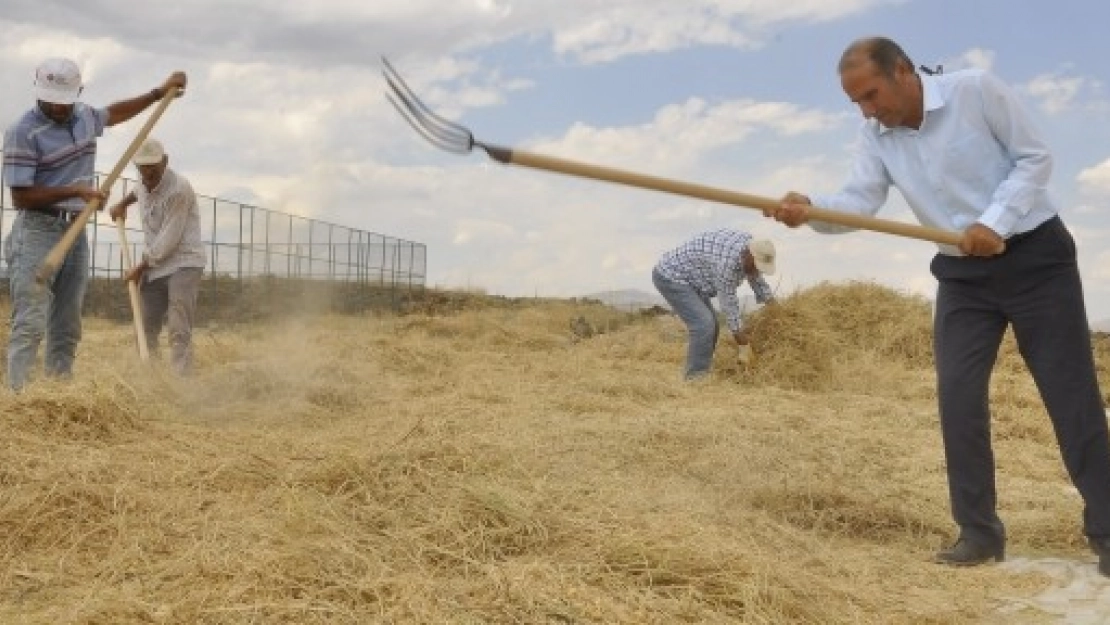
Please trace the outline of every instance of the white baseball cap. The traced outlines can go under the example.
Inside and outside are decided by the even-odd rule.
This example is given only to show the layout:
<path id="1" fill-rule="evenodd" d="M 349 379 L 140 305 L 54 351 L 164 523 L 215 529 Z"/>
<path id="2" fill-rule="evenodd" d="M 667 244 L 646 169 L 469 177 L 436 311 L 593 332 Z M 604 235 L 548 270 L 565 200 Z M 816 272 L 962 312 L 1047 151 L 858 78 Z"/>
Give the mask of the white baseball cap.
<path id="1" fill-rule="evenodd" d="M 751 241 L 748 247 L 749 252 L 752 254 L 756 268 L 761 274 L 768 275 L 773 275 L 776 270 L 776 253 L 774 245 L 771 240 L 763 239 L 756 239 Z"/>
<path id="2" fill-rule="evenodd" d="M 34 85 L 37 100 L 60 105 L 71 105 L 76 102 L 82 89 L 82 83 L 80 71 L 76 63 L 70 59 L 62 58 L 51 58 L 41 62 L 36 71 Z"/>
<path id="3" fill-rule="evenodd" d="M 137 166 L 158 164 L 162 162 L 165 152 L 161 142 L 153 138 L 147 138 L 139 147 L 133 155 L 132 162 Z"/>

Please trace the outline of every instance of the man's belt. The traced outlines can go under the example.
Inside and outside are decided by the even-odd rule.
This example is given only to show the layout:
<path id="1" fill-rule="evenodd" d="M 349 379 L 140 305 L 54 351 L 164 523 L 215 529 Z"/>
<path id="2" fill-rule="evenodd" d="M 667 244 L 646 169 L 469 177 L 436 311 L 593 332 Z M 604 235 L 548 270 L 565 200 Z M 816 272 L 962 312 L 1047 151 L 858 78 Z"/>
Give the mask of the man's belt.
<path id="1" fill-rule="evenodd" d="M 1047 230 L 1060 221 L 1060 217 L 1058 215 L 1049 219 L 1035 227 L 1027 231 L 1010 236 L 1006 241 L 1008 247 L 1020 243 L 1024 240 L 1029 238 L 1043 231 Z"/>
<path id="2" fill-rule="evenodd" d="M 49 207 L 41 207 L 37 208 L 28 209 L 32 212 L 43 214 L 62 221 L 69 222 L 73 221 L 80 212 L 71 211 Z"/>

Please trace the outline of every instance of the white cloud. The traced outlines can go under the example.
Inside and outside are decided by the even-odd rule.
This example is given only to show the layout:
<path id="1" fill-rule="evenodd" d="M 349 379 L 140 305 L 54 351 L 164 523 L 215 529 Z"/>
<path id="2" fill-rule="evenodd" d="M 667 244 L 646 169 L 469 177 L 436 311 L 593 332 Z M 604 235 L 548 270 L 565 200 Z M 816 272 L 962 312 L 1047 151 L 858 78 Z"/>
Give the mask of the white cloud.
<path id="1" fill-rule="evenodd" d="M 973 68 L 985 70 L 992 70 L 994 63 L 996 54 L 994 51 L 981 48 L 973 48 L 966 51 L 958 57 L 944 61 L 943 66 L 946 71 L 953 71 L 963 69 Z"/>
<path id="2" fill-rule="evenodd" d="M 824 21 L 834 19 L 893 2 L 889 0 L 796 0 L 789 2 L 778 0 L 688 0 L 679 4 L 668 0 L 611 0 L 607 3 L 587 2 L 566 2 L 567 7 L 576 5 L 587 10 L 576 11 L 576 19 L 554 29 L 554 49 L 560 54 L 576 58 L 585 63 L 609 62 L 634 54 L 657 53 L 700 45 L 709 45 L 747 48 L 761 46 L 769 26 L 787 22 Z"/>
<path id="3" fill-rule="evenodd" d="M 1087 76 L 1078 75 L 1066 68 L 1058 71 L 1037 75 L 1023 86 L 1024 90 L 1037 101 L 1041 109 L 1052 115 L 1075 111 L 1091 112 L 1108 110 L 1110 103 L 1105 96 L 1104 85 L 1100 80 Z"/>
<path id="4" fill-rule="evenodd" d="M 1096 253 L 1093 258 L 1088 272 L 1090 277 L 1096 280 L 1101 284 L 1105 284 L 1110 281 L 1110 251 Z"/>
<path id="5" fill-rule="evenodd" d="M 1056 74 L 1043 74 L 1033 78 L 1025 87 L 1026 91 L 1038 101 L 1042 109 L 1051 114 L 1056 114 L 1071 108 L 1087 81 L 1085 78 L 1076 76 L 1067 76 Z"/>
<path id="6" fill-rule="evenodd" d="M 1084 169 L 1078 174 L 1077 179 L 1082 191 L 1086 193 L 1110 198 L 1110 158 L 1100 163 L 1091 167 Z"/>
<path id="7" fill-rule="evenodd" d="M 76 13 L 68 0 L 6 0 L 4 18 L 15 24 L 42 24 L 68 34 L 92 33 L 127 42 L 138 50 L 154 49 L 191 58 L 240 62 L 261 59 L 267 62 L 316 66 L 323 64 L 372 65 L 383 51 L 398 51 L 398 55 L 431 58 L 520 37 L 549 36 L 557 53 L 585 62 L 607 62 L 626 56 L 705 45 L 756 46 L 771 25 L 789 22 L 820 22 L 859 13 L 878 6 L 896 4 L 906 0 L 693 0 L 677 4 L 669 0 L 453 0 L 408 0 L 402 2 L 347 0 L 277 0 L 261 4 L 251 0 L 194 0 L 172 3 L 135 3 L 122 0 L 84 0 L 82 10 Z M 173 23 L 173 35 L 145 25 Z"/>
<path id="8" fill-rule="evenodd" d="M 669 172 L 675 175 L 703 169 L 706 154 L 718 149 L 740 145 L 751 136 L 762 131 L 785 137 L 824 132 L 836 127 L 843 121 L 843 117 L 815 110 L 806 110 L 788 103 L 735 100 L 712 105 L 699 98 L 691 98 L 683 102 L 666 106 L 659 110 L 650 122 L 636 126 L 598 128 L 580 122 L 572 126 L 562 138 L 539 143 L 534 149 L 546 153 L 572 155 L 595 163 L 619 167 L 631 167 L 643 173 Z"/>
<path id="9" fill-rule="evenodd" d="M 512 226 L 504 222 L 472 219 L 461 219 L 456 222 L 454 241 L 455 245 L 478 244 L 502 244 L 517 237 L 517 230 Z"/>

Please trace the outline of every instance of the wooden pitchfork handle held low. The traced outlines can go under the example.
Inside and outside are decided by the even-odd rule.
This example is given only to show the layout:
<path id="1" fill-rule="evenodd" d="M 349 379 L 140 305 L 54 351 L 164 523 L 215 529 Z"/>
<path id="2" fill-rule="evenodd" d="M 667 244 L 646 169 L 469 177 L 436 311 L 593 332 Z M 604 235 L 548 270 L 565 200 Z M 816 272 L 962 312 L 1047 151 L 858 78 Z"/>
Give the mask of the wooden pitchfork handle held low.
<path id="1" fill-rule="evenodd" d="M 36 271 L 36 278 L 39 284 L 45 284 L 58 270 L 67 254 L 83 231 L 88 221 L 100 206 L 102 202 L 98 197 L 88 201 L 85 207 L 74 220 L 62 237 L 49 252 Z M 108 176 L 102 182 L 100 190 L 107 197 L 111 189 L 132 157 L 168 106 L 178 94 L 179 89 L 169 88 L 156 107 Z"/>
<path id="2" fill-rule="evenodd" d="M 146 339 L 139 288 L 136 281 L 128 280 L 127 284 L 140 360 L 145 362 L 149 360 L 149 350 Z M 126 236 L 126 231 L 123 218 L 115 220 L 122 249 L 124 264 L 124 273 L 129 273 L 134 266 Z"/>
<path id="3" fill-rule="evenodd" d="M 503 163 L 522 166 L 686 196 L 760 210 L 773 209 L 780 205 L 778 200 L 692 183 L 584 163 L 476 142 L 477 146 L 483 148 L 493 159 Z M 956 246 L 962 238 L 960 233 L 935 228 L 866 216 L 810 207 L 809 212 L 811 220 Z"/>

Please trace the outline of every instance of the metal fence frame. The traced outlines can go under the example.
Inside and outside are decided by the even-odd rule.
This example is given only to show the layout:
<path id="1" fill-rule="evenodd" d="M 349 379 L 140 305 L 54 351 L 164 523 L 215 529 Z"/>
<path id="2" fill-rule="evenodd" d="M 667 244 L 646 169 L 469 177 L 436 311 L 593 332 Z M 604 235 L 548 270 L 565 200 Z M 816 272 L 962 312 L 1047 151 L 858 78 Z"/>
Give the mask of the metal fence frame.
<path id="1" fill-rule="evenodd" d="M 285 278 L 299 280 L 327 281 L 400 293 L 426 287 L 426 246 L 421 243 L 315 219 L 204 195 L 197 194 L 207 258 L 205 280 L 233 280 L 240 285 L 252 278 Z M 90 246 L 90 276 L 94 279 L 122 280 L 123 257 L 118 230 L 104 212 L 89 221 L 87 228 Z M 7 237 L 16 213 L 0 171 L 0 258 L 6 258 Z M 105 206 L 110 206 L 140 183 L 135 179 L 119 177 L 113 187 Z M 126 238 L 134 259 L 138 259 L 142 249 L 143 234 L 141 229 L 128 226 Z M 104 174 L 96 174 L 96 185 L 101 185 Z M 130 223 L 138 225 L 139 219 L 133 214 Z"/>

